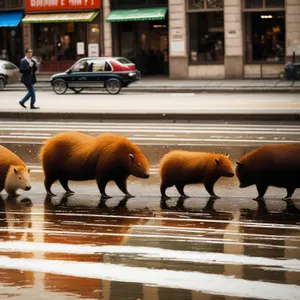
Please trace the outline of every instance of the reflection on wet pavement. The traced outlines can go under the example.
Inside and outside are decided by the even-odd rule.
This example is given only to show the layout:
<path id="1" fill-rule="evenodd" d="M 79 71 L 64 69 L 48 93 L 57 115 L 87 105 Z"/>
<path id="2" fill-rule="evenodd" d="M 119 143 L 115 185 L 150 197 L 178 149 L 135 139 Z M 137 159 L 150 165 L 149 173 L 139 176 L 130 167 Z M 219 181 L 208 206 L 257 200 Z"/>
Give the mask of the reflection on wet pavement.
<path id="1" fill-rule="evenodd" d="M 299 206 L 291 201 L 251 202 L 251 206 L 240 203 L 233 209 L 220 209 L 223 200 L 188 199 L 174 198 L 163 202 L 160 198 L 151 198 L 127 199 L 117 198 L 101 201 L 82 195 L 51 199 L 47 197 L 41 202 L 37 194 L 30 199 L 23 196 L 8 199 L 4 196 L 0 201 L 0 252 L 1 284 L 0 297 L 14 299 L 41 299 L 40 293 L 44 299 L 145 299 L 274 299 L 299 299 L 300 291 L 300 213 Z M 153 202 L 150 209 L 148 202 Z"/>

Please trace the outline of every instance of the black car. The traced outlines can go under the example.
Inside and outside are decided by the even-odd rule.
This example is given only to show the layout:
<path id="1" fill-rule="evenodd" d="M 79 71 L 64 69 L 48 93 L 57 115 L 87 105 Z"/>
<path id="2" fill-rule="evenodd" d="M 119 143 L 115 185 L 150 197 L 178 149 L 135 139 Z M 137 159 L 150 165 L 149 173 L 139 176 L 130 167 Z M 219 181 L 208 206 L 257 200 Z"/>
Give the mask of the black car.
<path id="1" fill-rule="evenodd" d="M 79 93 L 85 88 L 105 88 L 111 94 L 117 94 L 121 91 L 122 87 L 126 87 L 133 82 L 140 80 L 140 73 L 132 62 L 125 58 L 121 57 L 88 57 L 79 60 L 69 69 L 65 72 L 53 75 L 51 79 L 51 84 L 55 93 L 60 94 L 64 94 L 69 89 L 73 90 L 74 92 Z"/>

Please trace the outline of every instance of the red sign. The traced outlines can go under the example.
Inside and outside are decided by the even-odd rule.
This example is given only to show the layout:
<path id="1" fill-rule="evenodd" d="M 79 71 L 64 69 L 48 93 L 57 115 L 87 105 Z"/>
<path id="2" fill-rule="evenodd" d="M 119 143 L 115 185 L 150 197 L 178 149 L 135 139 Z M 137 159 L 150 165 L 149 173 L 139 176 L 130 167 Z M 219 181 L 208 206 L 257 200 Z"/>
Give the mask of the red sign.
<path id="1" fill-rule="evenodd" d="M 100 9 L 100 1 L 102 0 L 26 0 L 26 11 L 56 11 L 75 10 L 96 9 Z"/>

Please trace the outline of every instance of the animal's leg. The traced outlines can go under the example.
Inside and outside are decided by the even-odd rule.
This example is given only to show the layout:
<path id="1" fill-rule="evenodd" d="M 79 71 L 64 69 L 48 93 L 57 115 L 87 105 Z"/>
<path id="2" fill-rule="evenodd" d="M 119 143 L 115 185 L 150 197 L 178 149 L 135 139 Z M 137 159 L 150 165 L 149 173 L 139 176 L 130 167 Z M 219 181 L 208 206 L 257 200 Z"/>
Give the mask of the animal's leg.
<path id="1" fill-rule="evenodd" d="M 59 178 L 59 181 L 62 186 L 68 194 L 74 194 L 75 192 L 70 189 L 68 185 L 68 180 L 64 178 Z"/>
<path id="2" fill-rule="evenodd" d="M 123 179 L 116 179 L 115 182 L 119 189 L 128 197 L 134 197 L 128 192 L 127 188 L 127 184 L 126 179 L 122 178 Z"/>
<path id="3" fill-rule="evenodd" d="M 205 182 L 204 184 L 206 191 L 210 194 L 211 198 L 215 199 L 220 198 L 220 197 L 215 194 L 214 190 L 214 186 L 215 182 Z"/>
<path id="4" fill-rule="evenodd" d="M 162 181 L 160 187 L 161 194 L 163 198 L 169 198 L 166 194 L 166 189 L 172 186 L 173 185 L 170 185 Z"/>
<path id="5" fill-rule="evenodd" d="M 295 188 L 291 187 L 288 187 L 287 190 L 287 194 L 285 198 L 282 199 L 287 200 L 291 199 L 293 194 L 294 194 Z"/>
<path id="6" fill-rule="evenodd" d="M 264 200 L 264 196 L 268 188 L 268 185 L 262 184 L 256 184 L 256 186 L 258 193 L 258 197 L 253 200 Z"/>
<path id="7" fill-rule="evenodd" d="M 107 195 L 105 191 L 106 186 L 109 181 L 109 180 L 103 177 L 97 177 L 97 184 L 102 197 L 103 198 L 109 198 L 111 197 Z"/>
<path id="8" fill-rule="evenodd" d="M 58 179 L 53 176 L 45 176 L 44 185 L 48 195 L 52 196 L 56 196 L 53 192 L 52 194 L 51 188 L 52 184 Z"/>
<path id="9" fill-rule="evenodd" d="M 189 197 L 184 193 L 184 185 L 180 184 L 176 184 L 175 186 L 177 190 L 182 197 L 187 197 L 185 198 Z"/>

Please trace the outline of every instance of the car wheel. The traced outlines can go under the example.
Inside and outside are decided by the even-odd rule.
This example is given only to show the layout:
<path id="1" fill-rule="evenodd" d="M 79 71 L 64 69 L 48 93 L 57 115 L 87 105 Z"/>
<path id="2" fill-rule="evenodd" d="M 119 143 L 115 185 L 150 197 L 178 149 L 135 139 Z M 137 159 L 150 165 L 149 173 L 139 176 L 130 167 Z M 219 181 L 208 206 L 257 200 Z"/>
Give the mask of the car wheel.
<path id="1" fill-rule="evenodd" d="M 109 79 L 106 83 L 105 88 L 106 86 L 106 90 L 111 94 L 115 94 L 114 95 L 119 93 L 121 91 L 122 87 L 122 83 L 117 79 Z"/>
<path id="2" fill-rule="evenodd" d="M 84 90 L 84 88 L 73 88 L 72 90 L 77 94 L 78 94 Z"/>
<path id="3" fill-rule="evenodd" d="M 67 84 L 64 80 L 60 79 L 53 81 L 53 89 L 55 93 L 60 95 L 64 94 L 67 90 L 68 88 Z"/>
<path id="4" fill-rule="evenodd" d="M 2 77 L 0 77 L 0 91 L 1 91 L 5 88 L 6 82 L 4 78 Z"/>

